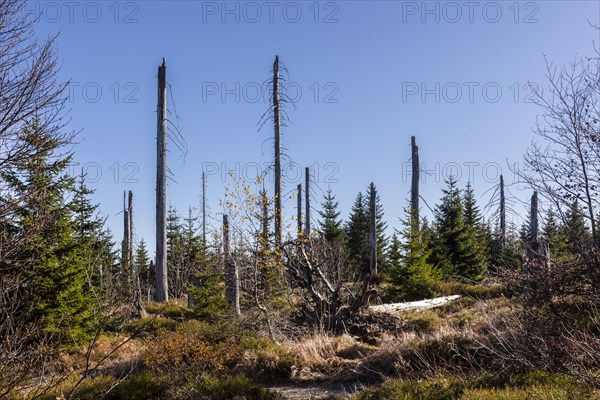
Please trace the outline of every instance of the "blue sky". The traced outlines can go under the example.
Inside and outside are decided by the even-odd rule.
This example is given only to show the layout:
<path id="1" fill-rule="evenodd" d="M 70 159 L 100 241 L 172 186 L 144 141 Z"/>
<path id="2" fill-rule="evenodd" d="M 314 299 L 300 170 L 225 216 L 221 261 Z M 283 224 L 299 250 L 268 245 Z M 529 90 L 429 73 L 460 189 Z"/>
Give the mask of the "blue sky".
<path id="1" fill-rule="evenodd" d="M 322 190 L 331 186 L 346 217 L 357 193 L 374 180 L 379 190 L 390 227 L 398 226 L 409 192 L 410 135 L 416 135 L 424 169 L 429 171 L 421 185 L 422 195 L 431 206 L 439 199 L 444 176 L 459 174 L 461 186 L 470 178 L 483 206 L 489 199 L 488 190 L 496 185 L 500 168 L 509 183 L 516 182 L 507 165 L 520 162 L 524 151 L 533 138 L 531 128 L 540 109 L 530 102 L 528 82 L 545 86 L 545 57 L 560 66 L 579 56 L 591 55 L 600 38 L 590 24 L 599 24 L 600 6 L 598 1 L 426 1 L 256 1 L 120 1 L 28 1 L 27 11 L 41 16 L 35 28 L 42 37 L 61 32 L 57 42 L 62 67 L 59 77 L 70 81 L 71 129 L 81 130 L 76 151 L 77 171 L 84 166 L 116 240 L 121 240 L 122 190 L 134 190 L 136 237 L 154 245 L 154 212 L 156 112 L 156 69 L 164 56 L 167 60 L 167 78 L 189 151 L 184 161 L 172 144 L 168 158 L 175 180 L 168 185 L 168 201 L 182 211 L 199 204 L 201 171 L 209 170 L 207 194 L 212 211 L 218 220 L 218 199 L 223 197 L 225 170 L 234 170 L 252 180 L 256 166 L 271 162 L 273 134 L 267 125 L 258 133 L 257 124 L 268 105 L 256 90 L 269 76 L 274 57 L 277 53 L 289 71 L 289 95 L 297 101 L 287 109 L 290 119 L 282 140 L 291 164 L 286 189 L 290 192 L 301 180 L 296 171 L 309 165 L 317 172 L 313 203 L 321 200 Z M 529 192 L 515 184 L 511 190 L 517 197 L 526 198 Z M 286 214 L 295 214 L 295 200 L 285 202 Z"/>

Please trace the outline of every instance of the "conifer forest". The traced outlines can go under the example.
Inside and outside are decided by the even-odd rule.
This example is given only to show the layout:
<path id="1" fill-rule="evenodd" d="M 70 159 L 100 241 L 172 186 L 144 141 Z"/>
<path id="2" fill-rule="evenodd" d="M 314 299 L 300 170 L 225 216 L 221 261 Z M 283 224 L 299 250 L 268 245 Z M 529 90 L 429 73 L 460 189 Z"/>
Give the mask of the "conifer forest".
<path id="1" fill-rule="evenodd" d="M 42 1 L 0 0 L 0 399 L 164 400 L 223 399 L 468 399 L 600 399 L 600 149 L 600 6 L 594 2 L 393 1 L 381 2 Z"/>

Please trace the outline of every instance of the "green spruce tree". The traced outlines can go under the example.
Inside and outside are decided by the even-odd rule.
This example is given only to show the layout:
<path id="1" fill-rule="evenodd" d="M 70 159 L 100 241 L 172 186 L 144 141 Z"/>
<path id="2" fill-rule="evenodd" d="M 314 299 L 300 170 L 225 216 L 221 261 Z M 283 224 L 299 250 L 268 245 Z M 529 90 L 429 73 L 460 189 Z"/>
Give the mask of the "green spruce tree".
<path id="1" fill-rule="evenodd" d="M 95 319 L 92 294 L 88 279 L 91 272 L 87 251 L 80 238 L 80 226 L 75 219 L 71 205 L 67 200 L 75 191 L 74 179 L 68 176 L 67 167 L 71 160 L 70 156 L 60 156 L 58 146 L 59 140 L 44 131 L 36 117 L 25 127 L 18 138 L 31 151 L 29 157 L 22 159 L 0 173 L 7 188 L 5 201 L 12 201 L 16 209 L 10 220 L 13 234 L 22 238 L 21 245 L 1 261 L 4 271 L 16 271 L 24 279 L 25 285 L 20 289 L 18 309 L 14 318 L 32 318 L 39 322 L 45 331 L 64 341 L 79 342 L 87 338 Z"/>
<path id="2" fill-rule="evenodd" d="M 435 233 L 432 248 L 431 261 L 449 278 L 464 278 L 472 280 L 480 279 L 481 275 L 480 262 L 477 258 L 477 254 L 470 238 L 468 229 L 464 221 L 464 215 L 463 200 L 455 178 L 451 177 L 445 181 L 447 186 L 443 191 L 441 202 L 435 209 Z"/>
<path id="3" fill-rule="evenodd" d="M 366 204 L 366 212 L 368 224 L 367 236 L 370 237 L 370 221 L 371 219 L 369 201 L 372 192 L 376 193 L 375 209 L 376 219 L 377 254 L 378 265 L 380 270 L 385 270 L 387 262 L 386 258 L 388 242 L 385 232 L 387 228 L 387 224 L 384 219 L 384 213 L 383 206 L 381 202 L 379 194 L 374 183 L 371 183 L 368 188 L 365 196 Z M 370 241 L 369 243 L 369 253 L 370 251 Z"/>
<path id="4" fill-rule="evenodd" d="M 134 258 L 135 266 L 135 270 L 138 271 L 142 295 L 148 301 L 153 298 L 154 278 L 150 271 L 150 258 L 148 252 L 146 243 L 144 239 L 141 240 L 136 248 Z"/>
<path id="5" fill-rule="evenodd" d="M 344 231 L 342 227 L 342 222 L 340 218 L 340 212 L 338 209 L 338 203 L 330 188 L 326 193 L 322 205 L 322 209 L 319 213 L 320 217 L 320 230 L 323 234 L 326 240 L 331 243 L 343 240 L 344 236 Z"/>
<path id="6" fill-rule="evenodd" d="M 361 277 L 369 270 L 370 256 L 369 229 L 370 231 L 368 205 L 368 201 L 361 192 L 359 192 L 352 207 L 351 212 L 346 227 L 346 245 L 349 262 Z"/>
<path id="7" fill-rule="evenodd" d="M 392 283 L 396 291 L 402 299 L 409 300 L 419 300 L 433 296 L 435 291 L 435 286 L 440 278 L 440 273 L 428 260 L 431 254 L 423 229 L 416 231 L 412 228 L 415 226 L 415 217 L 408 207 L 405 211 L 405 218 L 402 222 L 404 226 L 400 233 L 401 239 L 401 253 L 400 264 L 392 272 Z"/>
<path id="8" fill-rule="evenodd" d="M 465 253 L 463 256 L 463 265 L 465 265 L 464 276 L 474 280 L 480 280 L 487 269 L 491 250 L 491 233 L 484 221 L 479 208 L 477 205 L 473 189 L 469 181 L 463 193 L 463 202 L 464 206 L 463 213 L 464 224 L 466 236 Z"/>

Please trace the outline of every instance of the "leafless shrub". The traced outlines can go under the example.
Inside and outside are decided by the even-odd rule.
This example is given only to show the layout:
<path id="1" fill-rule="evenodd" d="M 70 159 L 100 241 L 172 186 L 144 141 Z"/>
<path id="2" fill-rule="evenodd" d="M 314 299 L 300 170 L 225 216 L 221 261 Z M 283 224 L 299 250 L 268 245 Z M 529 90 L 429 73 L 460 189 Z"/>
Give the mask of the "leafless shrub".
<path id="1" fill-rule="evenodd" d="M 519 304 L 514 312 L 489 318 L 486 325 L 486 339 L 477 341 L 494 355 L 499 368 L 510 369 L 540 369 L 565 373 L 575 375 L 595 386 L 600 385 L 598 373 L 600 366 L 600 332 L 598 322 L 598 307 L 600 300 L 595 284 L 600 273 L 593 248 L 572 265 L 561 265 L 543 260 L 530 260 L 525 272 L 521 271 L 505 270 L 502 275 L 510 290 L 518 295 L 513 299 Z"/>
<path id="2" fill-rule="evenodd" d="M 297 289 L 302 301 L 301 305 L 303 314 L 305 318 L 325 330 L 341 332 L 347 329 L 347 324 L 368 302 L 370 297 L 374 295 L 375 291 L 370 289 L 368 285 L 358 280 L 349 267 L 344 252 L 340 247 L 340 243 L 331 243 L 323 238 L 319 237 L 313 239 L 289 242 L 283 245 L 283 260 L 290 287 Z"/>

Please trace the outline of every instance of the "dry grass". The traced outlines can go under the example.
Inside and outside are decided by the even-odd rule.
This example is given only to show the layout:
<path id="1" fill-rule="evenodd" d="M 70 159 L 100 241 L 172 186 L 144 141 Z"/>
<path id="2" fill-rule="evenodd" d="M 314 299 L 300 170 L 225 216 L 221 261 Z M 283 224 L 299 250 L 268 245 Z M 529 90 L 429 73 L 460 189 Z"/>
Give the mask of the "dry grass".
<path id="1" fill-rule="evenodd" d="M 499 297 L 496 298 L 476 300 L 472 298 L 461 299 L 455 304 L 450 304 L 434 309 L 399 313 L 402 327 L 396 332 L 385 332 L 377 336 L 375 344 L 366 344 L 347 334 L 339 336 L 315 334 L 303 339 L 283 343 L 283 348 L 293 358 L 292 379 L 296 381 L 319 381 L 325 379 L 348 380 L 357 380 L 363 382 L 380 382 L 391 376 L 401 376 L 419 379 L 429 377 L 437 373 L 446 373 L 452 376 L 463 376 L 477 369 L 487 366 L 491 367 L 490 353 L 486 347 L 489 343 L 489 324 L 499 316 L 505 316 L 514 313 L 518 309 L 509 298 Z"/>
<path id="2" fill-rule="evenodd" d="M 56 370 L 68 373 L 72 373 L 84 370 L 86 367 L 91 368 L 101 363 L 100 371 L 96 374 L 102 373 L 119 375 L 134 368 L 140 363 L 144 350 L 144 346 L 142 341 L 137 339 L 131 339 L 127 336 L 118 334 L 103 334 L 91 345 L 91 349 L 88 360 L 87 355 L 89 348 L 79 348 L 73 352 L 61 352 L 56 359 L 54 366 Z"/>

